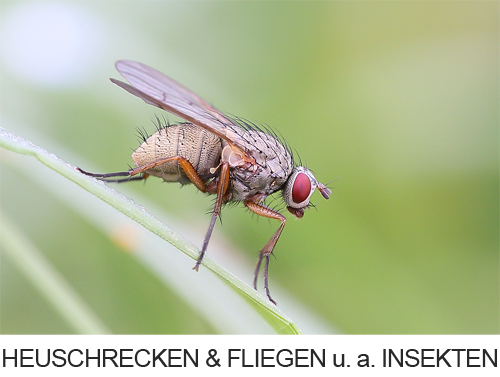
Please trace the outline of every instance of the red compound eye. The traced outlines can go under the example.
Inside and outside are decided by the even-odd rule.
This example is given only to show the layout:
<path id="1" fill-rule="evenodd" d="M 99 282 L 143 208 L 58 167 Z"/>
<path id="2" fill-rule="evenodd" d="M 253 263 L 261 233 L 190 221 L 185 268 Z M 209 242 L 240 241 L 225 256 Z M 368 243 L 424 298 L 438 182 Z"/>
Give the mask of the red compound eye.
<path id="1" fill-rule="evenodd" d="M 307 199 L 310 193 L 311 189 L 311 183 L 309 177 L 303 173 L 299 173 L 296 178 L 293 184 L 292 193 L 292 199 L 294 203 L 301 203 Z"/>

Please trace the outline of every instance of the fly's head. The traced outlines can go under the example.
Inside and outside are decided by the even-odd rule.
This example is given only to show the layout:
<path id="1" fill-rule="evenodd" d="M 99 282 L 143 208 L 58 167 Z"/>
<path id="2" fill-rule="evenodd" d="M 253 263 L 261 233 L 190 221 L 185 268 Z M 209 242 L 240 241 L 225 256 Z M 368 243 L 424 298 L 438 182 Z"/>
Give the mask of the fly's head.
<path id="1" fill-rule="evenodd" d="M 283 195 L 288 211 L 300 219 L 304 215 L 304 211 L 309 205 L 310 198 L 317 187 L 324 199 L 328 199 L 331 193 L 331 190 L 321 183 L 316 180 L 312 172 L 308 169 L 302 166 L 296 166 L 293 170 L 285 185 L 283 192 Z"/>

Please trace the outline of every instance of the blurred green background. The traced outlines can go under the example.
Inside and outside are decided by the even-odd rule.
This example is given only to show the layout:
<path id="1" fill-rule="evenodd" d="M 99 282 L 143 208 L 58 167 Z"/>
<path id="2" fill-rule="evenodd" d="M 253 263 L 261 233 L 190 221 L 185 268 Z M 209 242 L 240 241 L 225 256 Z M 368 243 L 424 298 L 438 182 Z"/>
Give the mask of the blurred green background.
<path id="1" fill-rule="evenodd" d="M 139 60 L 173 77 L 222 110 L 278 129 L 321 181 L 335 187 L 329 202 L 314 194 L 317 210 L 308 210 L 302 220 L 289 219 L 270 265 L 271 284 L 282 288 L 273 296 L 279 303 L 287 297 L 324 324 L 320 331 L 356 334 L 479 334 L 500 332 L 499 255 L 499 39 L 498 2 L 216 2 L 107 1 L 47 3 L 1 1 L 1 126 L 30 140 L 72 164 L 100 172 L 124 171 L 131 163 L 130 152 L 138 146 L 136 127 L 144 127 L 152 133 L 154 115 L 168 116 L 110 84 L 108 77 L 120 78 L 113 65 L 117 59 Z M 113 333 L 220 333 L 174 289 L 162 283 L 155 274 L 56 197 L 32 181 L 23 166 L 24 156 L 14 165 L 2 154 L 1 177 L 1 210 L 52 263 Z M 0 333 L 72 333 L 73 331 L 7 255 L 1 254 Z M 150 179 L 146 184 L 132 183 L 126 188 L 156 203 L 158 208 L 203 233 L 208 225 L 211 200 L 194 189 Z M 251 271 L 259 251 L 279 224 L 254 217 L 240 206 L 226 208 L 214 232 L 243 253 Z M 252 275 L 237 276 L 251 285 Z"/>

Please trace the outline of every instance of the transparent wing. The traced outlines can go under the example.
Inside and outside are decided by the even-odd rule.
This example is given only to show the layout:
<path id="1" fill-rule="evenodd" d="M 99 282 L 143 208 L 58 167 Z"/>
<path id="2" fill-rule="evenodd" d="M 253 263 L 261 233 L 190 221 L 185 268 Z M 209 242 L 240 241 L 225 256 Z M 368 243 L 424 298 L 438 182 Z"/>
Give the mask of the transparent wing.
<path id="1" fill-rule="evenodd" d="M 250 158 L 245 152 L 245 145 L 243 139 L 238 135 L 243 130 L 207 102 L 179 83 L 156 70 L 139 62 L 120 60 L 115 65 L 117 69 L 131 85 L 111 78 L 111 81 L 136 96 L 142 99 L 147 103 L 165 110 L 213 133 L 225 140 L 234 148 L 238 149 L 242 156 Z"/>

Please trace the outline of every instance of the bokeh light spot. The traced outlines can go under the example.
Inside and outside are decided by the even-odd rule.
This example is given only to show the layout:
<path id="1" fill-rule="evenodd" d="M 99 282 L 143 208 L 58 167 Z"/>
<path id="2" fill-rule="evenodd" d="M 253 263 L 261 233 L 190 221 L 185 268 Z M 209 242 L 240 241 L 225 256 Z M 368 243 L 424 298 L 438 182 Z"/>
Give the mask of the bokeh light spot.
<path id="1" fill-rule="evenodd" d="M 3 13 L 1 31 L 2 39 L 2 58 L 4 66 L 7 72 L 17 79 L 46 87 L 69 87 L 82 85 L 92 72 L 102 46 L 102 31 L 97 18 L 85 9 L 74 4 L 41 2 L 27 2 L 13 5 Z"/>

